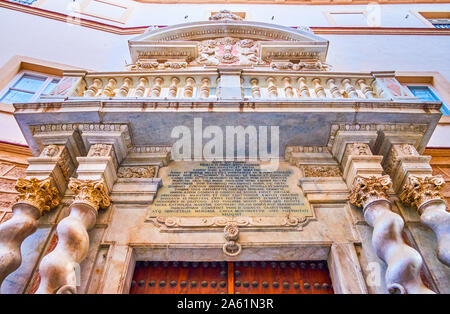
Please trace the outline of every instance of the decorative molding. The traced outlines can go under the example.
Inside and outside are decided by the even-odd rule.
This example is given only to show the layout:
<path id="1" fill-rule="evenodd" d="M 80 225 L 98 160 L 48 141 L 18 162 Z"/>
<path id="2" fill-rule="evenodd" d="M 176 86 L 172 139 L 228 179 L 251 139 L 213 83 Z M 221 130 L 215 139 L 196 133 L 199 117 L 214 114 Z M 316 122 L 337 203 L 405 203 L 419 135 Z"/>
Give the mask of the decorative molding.
<path id="1" fill-rule="evenodd" d="M 72 178 L 69 183 L 69 188 L 75 193 L 74 199 L 74 203 L 83 203 L 89 205 L 94 209 L 97 210 L 100 208 L 107 208 L 110 204 L 110 199 L 106 190 L 105 185 L 103 179 L 93 180 L 84 180 Z"/>
<path id="2" fill-rule="evenodd" d="M 180 231 L 185 230 L 199 229 L 222 228 L 231 223 L 235 224 L 239 227 L 254 230 L 262 228 L 274 230 L 302 230 L 303 227 L 307 225 L 310 220 L 316 220 L 315 216 L 311 217 L 303 217 L 301 218 L 293 216 L 283 217 L 247 217 L 243 216 L 235 217 L 227 217 L 223 216 L 221 217 L 148 217 L 147 221 L 155 224 L 161 227 L 165 227 L 167 232 L 178 230 Z"/>
<path id="3" fill-rule="evenodd" d="M 423 135 L 426 131 L 428 127 L 426 124 L 415 124 L 411 123 L 407 124 L 400 123 L 394 124 L 387 124 L 365 123 L 357 123 L 353 124 L 345 123 L 341 123 L 337 124 L 332 124 L 331 127 L 330 134 L 327 146 L 330 148 L 332 147 L 337 135 L 338 131 L 393 131 L 412 132 L 419 133 Z"/>
<path id="4" fill-rule="evenodd" d="M 339 167 L 338 166 L 318 165 L 311 165 L 313 166 L 307 165 L 309 166 L 300 166 L 303 171 L 304 178 L 305 177 L 341 177 L 342 173 Z"/>
<path id="5" fill-rule="evenodd" d="M 355 177 L 355 178 L 349 200 L 352 204 L 365 210 L 366 206 L 375 201 L 380 200 L 389 200 L 389 190 L 392 186 L 391 178 L 387 175 L 383 176 L 378 176 L 364 177 L 359 175 Z"/>
<path id="6" fill-rule="evenodd" d="M 237 20 L 235 21 L 243 20 L 243 18 L 242 17 L 237 15 L 230 11 L 226 10 L 222 10 L 217 13 L 214 14 L 208 19 L 213 21 L 232 20 Z"/>
<path id="7" fill-rule="evenodd" d="M 16 199 L 17 203 L 25 203 L 30 205 L 38 209 L 41 214 L 59 205 L 60 199 L 58 191 L 52 184 L 52 178 L 48 178 L 41 180 L 34 178 L 27 179 L 19 178 L 15 186 L 15 189 L 19 194 Z"/>
<path id="8" fill-rule="evenodd" d="M 118 178 L 154 178 L 156 173 L 156 167 L 154 166 L 144 166 L 140 167 L 120 167 L 118 170 Z"/>

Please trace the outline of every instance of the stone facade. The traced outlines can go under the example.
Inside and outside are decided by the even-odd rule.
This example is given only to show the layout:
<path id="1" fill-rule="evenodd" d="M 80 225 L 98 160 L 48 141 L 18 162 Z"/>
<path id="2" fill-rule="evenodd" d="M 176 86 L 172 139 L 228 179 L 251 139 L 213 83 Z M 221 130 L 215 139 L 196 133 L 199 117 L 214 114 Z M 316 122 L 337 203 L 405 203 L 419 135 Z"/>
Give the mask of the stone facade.
<path id="1" fill-rule="evenodd" d="M 183 261 L 328 260 L 334 292 L 341 293 L 449 293 L 448 243 L 449 227 L 445 202 L 448 192 L 442 182 L 449 178 L 444 166 L 433 169 L 423 152 L 440 117 L 439 104 L 421 102 L 405 89 L 400 92 L 393 72 L 348 73 L 332 71 L 326 63 L 328 41 L 308 31 L 243 20 L 227 12 L 220 12 L 208 21 L 177 25 L 157 30 L 152 29 L 129 42 L 133 64 L 122 72 L 107 73 L 68 71 L 61 82 L 72 84 L 63 93 L 47 96 L 46 101 L 15 105 L 15 116 L 35 157 L 29 158 L 25 179 L 19 181 L 19 192 L 26 195 L 16 201 L 11 220 L 0 225 L 0 254 L 7 255 L 14 251 L 14 260 L 1 259 L 1 293 L 129 293 L 136 261 Z M 285 170 L 286 192 L 280 192 L 280 201 L 297 194 L 307 209 L 291 206 L 289 211 L 264 211 L 258 214 L 167 214 L 150 209 L 179 182 L 179 163 L 194 174 L 202 167 L 213 165 L 215 161 L 207 160 L 202 145 L 199 150 L 194 135 L 194 148 L 183 161 L 178 161 L 173 129 L 205 134 L 200 122 L 217 133 L 231 125 L 243 125 L 251 138 L 253 125 L 260 133 L 265 124 L 279 127 L 279 141 L 270 147 L 279 146 L 279 154 L 271 159 L 277 166 L 274 171 L 266 160 L 258 160 L 259 175 L 279 179 Z M 427 184 L 427 195 L 415 197 L 416 185 L 437 172 L 444 176 L 437 185 Z M 22 188 L 27 182 L 46 185 L 38 191 Z M 431 211 L 445 217 L 437 222 L 427 219 Z M 232 154 L 233 163 L 249 163 Z M 206 187 L 197 180 L 192 183 L 198 190 Z M 224 166 L 213 181 L 218 183 Z M 184 189 L 188 181 L 182 181 L 178 188 Z M 251 155 L 251 146 L 242 151 Z M 18 236 L 12 241 L 6 236 Z"/>

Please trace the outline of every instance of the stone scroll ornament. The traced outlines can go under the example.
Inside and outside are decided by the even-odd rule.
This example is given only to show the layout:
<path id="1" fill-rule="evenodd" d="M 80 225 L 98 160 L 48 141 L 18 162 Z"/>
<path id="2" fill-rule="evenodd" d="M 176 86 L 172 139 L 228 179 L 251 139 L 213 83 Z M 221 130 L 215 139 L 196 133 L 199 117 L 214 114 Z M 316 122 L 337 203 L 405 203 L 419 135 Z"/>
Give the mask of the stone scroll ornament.
<path id="1" fill-rule="evenodd" d="M 231 257 L 239 255 L 241 253 L 242 249 L 241 245 L 237 242 L 239 238 L 239 229 L 236 223 L 230 223 L 225 226 L 224 231 L 224 236 L 226 241 L 224 245 L 223 246 L 223 253 Z"/>
<path id="2" fill-rule="evenodd" d="M 109 207 L 110 201 L 103 179 L 95 180 L 84 180 L 72 178 L 69 183 L 69 188 L 75 193 L 74 201 L 69 208 L 70 212 L 69 216 L 60 221 L 57 227 L 58 244 L 54 250 L 43 258 L 40 264 L 39 271 L 41 278 L 41 282 L 36 294 L 70 294 L 77 293 L 76 270 L 81 262 L 85 259 L 88 253 L 89 245 L 89 238 L 88 231 L 95 225 L 98 209 Z"/>
<path id="3" fill-rule="evenodd" d="M 405 205 L 410 206 L 415 206 L 418 210 L 420 217 L 422 223 L 432 229 L 436 236 L 438 241 L 437 256 L 442 263 L 450 267 L 450 214 L 446 210 L 446 205 L 440 192 L 445 182 L 442 176 L 434 176 L 420 177 L 410 176 L 403 188 L 400 198 Z"/>
<path id="4" fill-rule="evenodd" d="M 423 263 L 421 255 L 413 248 L 405 244 L 402 237 L 402 231 L 404 227 L 404 221 L 399 215 L 391 211 L 391 204 L 388 198 L 389 190 L 393 183 L 388 175 L 378 177 L 374 176 L 369 177 L 357 176 L 355 179 L 352 191 L 350 197 L 350 201 L 353 205 L 363 208 L 364 216 L 367 223 L 373 227 L 372 242 L 373 246 L 378 257 L 384 261 L 387 265 L 385 277 L 387 288 L 390 293 L 413 294 L 434 293 L 423 284 L 420 275 L 420 271 Z"/>
<path id="5" fill-rule="evenodd" d="M 12 218 L 0 225 L 0 285 L 7 276 L 18 268 L 21 264 L 22 259 L 20 249 L 22 243 L 25 239 L 36 231 L 39 219 L 44 212 L 58 206 L 59 202 L 59 195 L 57 190 L 52 184 L 52 177 L 41 180 L 36 178 L 26 179 L 18 178 L 15 189 L 19 194 L 12 208 L 13 212 Z"/>

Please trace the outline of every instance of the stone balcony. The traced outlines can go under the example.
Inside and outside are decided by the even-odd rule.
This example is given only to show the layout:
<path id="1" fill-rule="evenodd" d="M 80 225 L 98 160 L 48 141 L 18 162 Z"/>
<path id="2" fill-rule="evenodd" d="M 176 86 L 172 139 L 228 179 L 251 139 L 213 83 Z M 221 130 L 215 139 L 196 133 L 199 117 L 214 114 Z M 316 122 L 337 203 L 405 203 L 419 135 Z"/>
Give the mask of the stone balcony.
<path id="1" fill-rule="evenodd" d="M 410 92 L 395 79 L 394 72 L 379 72 L 353 73 L 318 71 L 306 71 L 245 69 L 233 68 L 205 69 L 170 71 L 90 73 L 84 72 L 67 72 L 52 94 L 41 100 L 48 101 L 54 101 L 58 99 L 87 100 L 130 100 L 134 99 L 147 101 L 182 100 L 190 101 L 197 100 L 209 101 L 232 100 L 243 102 L 247 101 L 259 103 L 283 100 L 283 102 L 325 102 L 329 101 L 341 103 L 388 102 L 420 102 Z"/>

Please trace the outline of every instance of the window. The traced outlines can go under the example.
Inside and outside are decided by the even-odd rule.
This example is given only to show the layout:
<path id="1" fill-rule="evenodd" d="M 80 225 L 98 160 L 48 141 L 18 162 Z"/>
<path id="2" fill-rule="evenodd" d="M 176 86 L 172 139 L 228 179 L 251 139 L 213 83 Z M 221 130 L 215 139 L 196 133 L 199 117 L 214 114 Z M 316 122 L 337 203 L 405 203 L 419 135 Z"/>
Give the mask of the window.
<path id="1" fill-rule="evenodd" d="M 426 86 L 408 86 L 408 88 L 412 93 L 414 96 L 421 100 L 426 101 L 441 101 L 441 99 L 440 98 L 436 96 L 435 92 L 432 91 L 430 87 Z M 441 109 L 444 115 L 450 115 L 450 110 L 448 106 L 444 103 L 443 102 Z"/>
<path id="2" fill-rule="evenodd" d="M 430 27 L 445 29 L 450 29 L 450 12 L 417 12 L 413 11 L 414 15 L 415 13 L 424 23 Z"/>
<path id="3" fill-rule="evenodd" d="M 20 4 L 27 5 L 31 5 L 38 0 L 9 0 L 10 2 L 14 2 Z"/>
<path id="4" fill-rule="evenodd" d="M 445 28 L 450 29 L 450 19 L 431 19 L 429 20 L 431 23 L 436 28 Z"/>
<path id="5" fill-rule="evenodd" d="M 50 94 L 59 82 L 59 78 L 57 78 L 50 76 L 46 76 L 29 72 L 21 72 L 16 78 L 7 89 L 7 90 L 0 95 L 0 102 L 7 103 L 14 103 L 29 102 L 37 100 L 41 96 Z"/>

